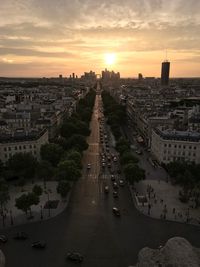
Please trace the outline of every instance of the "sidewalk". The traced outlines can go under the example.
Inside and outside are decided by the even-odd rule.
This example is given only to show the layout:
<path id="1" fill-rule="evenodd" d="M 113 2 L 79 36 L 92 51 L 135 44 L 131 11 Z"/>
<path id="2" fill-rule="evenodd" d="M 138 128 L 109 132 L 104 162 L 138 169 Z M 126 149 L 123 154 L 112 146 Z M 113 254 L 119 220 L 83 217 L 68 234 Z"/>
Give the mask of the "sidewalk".
<path id="1" fill-rule="evenodd" d="M 10 196 L 10 200 L 8 202 L 6 206 L 6 216 L 3 222 L 2 216 L 0 216 L 0 229 L 3 229 L 9 227 L 27 223 L 36 221 L 40 221 L 49 219 L 57 215 L 63 211 L 66 207 L 68 203 L 70 195 L 70 191 L 66 199 L 61 199 L 61 195 L 56 192 L 57 182 L 53 181 L 46 181 L 46 186 L 45 190 L 43 182 L 39 182 L 32 184 L 33 183 L 26 184 L 23 188 L 23 193 L 21 187 L 17 186 L 11 186 L 9 192 Z M 32 218 L 28 213 L 28 217 L 22 210 L 17 209 L 15 206 L 15 199 L 24 194 L 32 191 L 32 189 L 35 184 L 39 185 L 43 188 L 43 193 L 40 197 L 40 203 L 37 205 L 33 205 L 31 208 L 32 214 Z M 50 201 L 52 207 L 48 209 L 48 201 Z"/>
<path id="2" fill-rule="evenodd" d="M 178 186 L 172 185 L 170 184 L 172 183 L 161 180 L 157 180 L 148 179 L 141 181 L 135 185 L 135 190 L 130 186 L 130 190 L 137 209 L 144 214 L 151 217 L 166 220 L 176 221 L 179 222 L 192 224 L 200 226 L 200 207 L 196 209 L 192 207 L 189 203 L 182 203 L 179 199 L 179 190 L 182 189 Z"/>

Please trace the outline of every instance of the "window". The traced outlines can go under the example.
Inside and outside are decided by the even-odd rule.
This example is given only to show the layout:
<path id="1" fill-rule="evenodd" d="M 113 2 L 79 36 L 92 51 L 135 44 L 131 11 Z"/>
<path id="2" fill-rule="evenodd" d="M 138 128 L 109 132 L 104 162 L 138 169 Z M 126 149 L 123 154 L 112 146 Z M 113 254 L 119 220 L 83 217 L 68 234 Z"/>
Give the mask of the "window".
<path id="1" fill-rule="evenodd" d="M 15 150 L 17 150 L 17 146 L 15 146 Z"/>
<path id="2" fill-rule="evenodd" d="M 194 146 L 194 150 L 196 150 L 196 146 Z"/>
<path id="3" fill-rule="evenodd" d="M 166 154 L 166 150 L 164 150 L 164 154 Z"/>
<path id="4" fill-rule="evenodd" d="M 179 148 L 181 148 L 181 145 L 179 145 Z"/>
<path id="5" fill-rule="evenodd" d="M 26 145 L 23 145 L 23 148 L 26 149 Z"/>
<path id="6" fill-rule="evenodd" d="M 183 150 L 182 155 L 185 155 L 185 152 Z"/>
<path id="7" fill-rule="evenodd" d="M 22 148 L 20 144 L 19 149 L 20 151 Z"/>
<path id="8" fill-rule="evenodd" d="M 11 147 L 8 147 L 8 150 L 11 151 Z"/>
<path id="9" fill-rule="evenodd" d="M 183 149 L 185 149 L 185 145 L 183 145 Z"/>
<path id="10" fill-rule="evenodd" d="M 164 147 L 167 147 L 167 144 L 164 144 Z"/>
<path id="11" fill-rule="evenodd" d="M 171 144 L 168 144 L 168 147 L 171 147 Z"/>
<path id="12" fill-rule="evenodd" d="M 196 155 L 196 153 L 193 153 L 194 158 Z"/>
<path id="13" fill-rule="evenodd" d="M 174 147 L 175 148 L 178 146 L 175 144 Z"/>
<path id="14" fill-rule="evenodd" d="M 36 151 L 34 151 L 35 156 L 36 155 Z"/>
<path id="15" fill-rule="evenodd" d="M 29 145 L 29 148 L 32 148 L 32 145 Z"/>
<path id="16" fill-rule="evenodd" d="M 7 154 L 5 154 L 5 158 L 7 158 Z"/>
<path id="17" fill-rule="evenodd" d="M 191 146 L 189 146 L 189 149 L 191 149 Z"/>
<path id="18" fill-rule="evenodd" d="M 8 148 L 4 147 L 4 151 L 7 151 L 7 149 Z"/>
<path id="19" fill-rule="evenodd" d="M 34 148 L 36 148 L 36 145 L 34 145 Z"/>

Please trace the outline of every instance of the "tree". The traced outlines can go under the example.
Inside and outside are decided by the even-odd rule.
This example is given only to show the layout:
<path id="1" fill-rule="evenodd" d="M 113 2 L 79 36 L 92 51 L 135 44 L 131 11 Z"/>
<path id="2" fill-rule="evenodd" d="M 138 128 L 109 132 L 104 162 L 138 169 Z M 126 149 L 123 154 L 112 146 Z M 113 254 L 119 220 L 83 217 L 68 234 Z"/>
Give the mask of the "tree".
<path id="1" fill-rule="evenodd" d="M 37 175 L 40 180 L 41 178 L 44 182 L 45 184 L 46 180 L 47 180 L 54 176 L 55 171 L 51 163 L 47 161 L 43 160 L 40 162 L 39 162 L 36 172 Z"/>
<path id="2" fill-rule="evenodd" d="M 80 135 L 75 135 L 73 136 L 67 140 L 67 143 L 68 149 L 72 149 L 72 148 L 76 149 L 80 151 L 83 151 L 87 149 L 88 147 L 88 145 L 86 141 L 84 136 Z"/>
<path id="3" fill-rule="evenodd" d="M 31 153 L 16 153 L 10 158 L 9 159 L 7 163 L 8 169 L 9 169 L 14 172 L 16 176 L 21 177 L 25 179 L 29 178 L 33 178 L 35 176 L 35 172 L 37 164 L 37 160 L 35 159 Z"/>
<path id="4" fill-rule="evenodd" d="M 41 153 L 41 158 L 46 161 L 50 162 L 53 166 L 57 166 L 64 152 L 63 148 L 60 145 L 52 143 L 48 143 L 50 144 L 45 144 L 41 146 L 40 155 Z"/>
<path id="5" fill-rule="evenodd" d="M 65 159 L 69 160 L 73 160 L 76 164 L 78 169 L 82 169 L 82 165 L 81 162 L 82 156 L 80 152 L 76 150 L 71 150 L 67 152 L 65 156 Z"/>
<path id="6" fill-rule="evenodd" d="M 35 184 L 32 190 L 32 192 L 38 196 L 41 196 L 43 192 L 43 191 L 42 187 L 36 184 L 36 186 Z"/>
<path id="7" fill-rule="evenodd" d="M 68 181 L 64 180 L 61 180 L 58 182 L 57 191 L 63 198 L 66 197 L 70 189 L 70 185 Z"/>
<path id="8" fill-rule="evenodd" d="M 34 205 L 38 205 L 39 201 L 39 196 L 31 192 L 31 193 L 21 195 L 20 197 L 15 199 L 16 203 L 15 204 L 16 207 L 26 213 L 26 216 L 29 210 L 30 212 L 30 217 L 31 215 L 31 206 Z"/>
<path id="9" fill-rule="evenodd" d="M 125 152 L 126 151 L 130 150 L 130 144 L 128 140 L 122 137 L 121 137 L 118 141 L 116 145 L 116 149 L 120 152 L 120 154 Z"/>
<path id="10" fill-rule="evenodd" d="M 77 167 L 76 163 L 72 160 L 65 160 L 61 162 L 60 162 L 58 166 L 58 178 L 61 180 L 70 180 L 74 181 L 81 177 L 81 173 L 79 169 Z"/>
<path id="11" fill-rule="evenodd" d="M 122 165 L 130 163 L 134 163 L 132 164 L 138 163 L 139 160 L 131 153 L 133 152 L 128 151 L 126 152 L 124 152 L 121 157 L 120 160 Z"/>
<path id="12" fill-rule="evenodd" d="M 3 207 L 3 206 L 7 203 L 10 198 L 9 193 L 9 188 L 7 184 L 4 179 L 0 179 L 0 204 L 2 209 Z"/>
<path id="13" fill-rule="evenodd" d="M 138 182 L 143 179 L 145 179 L 145 171 L 139 167 L 139 166 L 132 163 L 129 163 L 124 166 L 124 173 L 126 178 L 132 186 L 135 182 Z"/>

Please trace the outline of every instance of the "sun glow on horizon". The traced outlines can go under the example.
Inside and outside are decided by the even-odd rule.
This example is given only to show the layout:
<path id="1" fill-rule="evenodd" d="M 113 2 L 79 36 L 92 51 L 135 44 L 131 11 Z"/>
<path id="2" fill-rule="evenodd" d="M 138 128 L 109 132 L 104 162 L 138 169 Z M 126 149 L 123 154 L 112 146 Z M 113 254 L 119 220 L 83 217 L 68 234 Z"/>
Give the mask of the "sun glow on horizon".
<path id="1" fill-rule="evenodd" d="M 116 61 L 116 54 L 112 53 L 107 53 L 104 55 L 105 63 L 108 65 L 113 65 Z"/>

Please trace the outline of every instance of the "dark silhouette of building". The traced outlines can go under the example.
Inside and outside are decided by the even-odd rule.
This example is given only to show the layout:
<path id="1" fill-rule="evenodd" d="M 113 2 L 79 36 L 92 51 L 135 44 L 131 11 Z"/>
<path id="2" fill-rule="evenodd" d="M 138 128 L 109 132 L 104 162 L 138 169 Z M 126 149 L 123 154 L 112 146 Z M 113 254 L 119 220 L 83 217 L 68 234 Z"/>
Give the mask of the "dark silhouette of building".
<path id="1" fill-rule="evenodd" d="M 161 84 L 162 86 L 166 86 L 169 85 L 169 77 L 170 67 L 170 63 L 169 61 L 165 61 L 163 62 L 162 62 L 161 77 Z"/>

